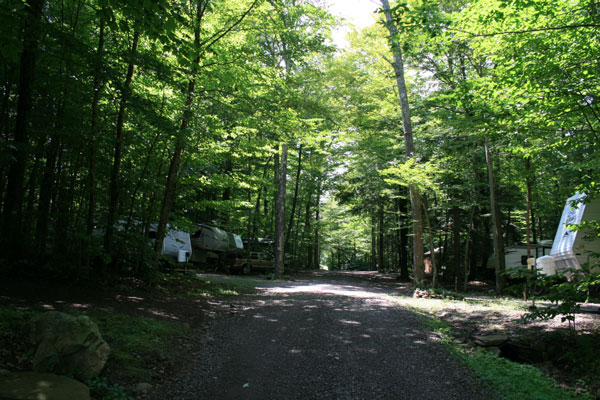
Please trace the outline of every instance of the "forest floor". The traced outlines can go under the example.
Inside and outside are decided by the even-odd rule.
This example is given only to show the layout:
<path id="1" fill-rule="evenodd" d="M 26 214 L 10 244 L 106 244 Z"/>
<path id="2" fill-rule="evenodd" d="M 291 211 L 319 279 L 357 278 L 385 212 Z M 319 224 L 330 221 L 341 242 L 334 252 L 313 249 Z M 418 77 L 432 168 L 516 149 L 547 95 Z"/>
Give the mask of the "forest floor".
<path id="1" fill-rule="evenodd" d="M 185 326 L 187 333 L 175 336 L 167 342 L 164 351 L 143 359 L 144 373 L 134 378 L 117 363 L 109 361 L 103 373 L 111 382 L 119 383 L 137 398 L 165 399 L 232 398 L 256 399 L 313 398 L 360 399 L 364 398 L 457 399 L 489 398 L 487 392 L 456 359 L 441 351 L 442 340 L 428 328 L 418 313 L 423 311 L 452 325 L 454 336 L 464 343 L 479 335 L 497 334 L 537 336 L 567 330 L 560 320 L 523 323 L 517 322 L 528 304 L 492 298 L 486 284 L 474 282 L 464 300 L 414 299 L 411 285 L 397 280 L 395 274 L 378 274 L 374 272 L 314 272 L 298 275 L 286 281 L 271 281 L 258 276 L 243 277 L 214 274 L 175 276 L 153 290 L 93 291 L 82 287 L 8 282 L 0 283 L 0 306 L 24 310 L 100 311 L 137 317 L 142 316 Z M 27 345 L 22 336 L 0 331 L 0 367 L 19 370 L 28 368 Z M 598 306 L 588 305 L 577 318 L 579 334 L 594 334 L 600 325 Z M 563 384 L 583 386 L 574 374 L 542 363 L 541 367 Z M 211 291 L 199 290 L 195 282 L 211 282 Z M 240 290 L 220 290 L 214 289 L 228 282 Z M 597 386 L 587 387 L 595 394 Z"/>

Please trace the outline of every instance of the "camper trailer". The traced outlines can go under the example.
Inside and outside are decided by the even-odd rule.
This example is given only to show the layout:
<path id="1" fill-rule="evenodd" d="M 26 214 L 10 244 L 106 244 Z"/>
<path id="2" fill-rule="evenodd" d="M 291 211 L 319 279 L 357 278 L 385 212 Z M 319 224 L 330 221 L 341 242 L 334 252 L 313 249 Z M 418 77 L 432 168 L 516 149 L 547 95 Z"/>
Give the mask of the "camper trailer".
<path id="1" fill-rule="evenodd" d="M 167 232 L 163 241 L 163 245 L 161 253 L 163 256 L 174 259 L 181 263 L 185 262 L 189 262 L 192 255 L 192 248 L 190 234 L 180 230 L 172 229 L 168 223 L 167 225 Z M 152 239 L 156 238 L 157 224 L 152 224 L 148 232 L 148 236 Z"/>
<path id="2" fill-rule="evenodd" d="M 581 269 L 583 265 L 587 263 L 599 272 L 598 259 L 593 255 L 600 253 L 600 239 L 592 229 L 577 229 L 575 226 L 587 221 L 600 221 L 600 199 L 595 199 L 586 203 L 586 194 L 579 193 L 567 199 L 550 253 L 551 259 L 545 257 L 537 260 L 538 269 L 547 274 L 562 273 L 571 269 Z"/>
<path id="3" fill-rule="evenodd" d="M 528 248 L 526 244 L 516 244 L 505 248 L 505 267 L 507 271 L 522 268 L 527 265 Z M 544 240 L 539 243 L 530 245 L 530 253 L 531 257 L 535 258 L 543 256 L 550 253 L 551 241 Z M 496 264 L 495 255 L 493 254 L 488 258 L 487 269 L 494 269 Z"/>
<path id="4" fill-rule="evenodd" d="M 212 226 L 202 224 L 198 224 L 195 231 L 191 237 L 191 245 L 194 250 L 191 260 L 192 262 L 208 264 L 215 264 L 224 263 L 226 256 L 241 252 L 244 248 L 242 240 L 239 235 L 227 232 L 219 228 Z"/>

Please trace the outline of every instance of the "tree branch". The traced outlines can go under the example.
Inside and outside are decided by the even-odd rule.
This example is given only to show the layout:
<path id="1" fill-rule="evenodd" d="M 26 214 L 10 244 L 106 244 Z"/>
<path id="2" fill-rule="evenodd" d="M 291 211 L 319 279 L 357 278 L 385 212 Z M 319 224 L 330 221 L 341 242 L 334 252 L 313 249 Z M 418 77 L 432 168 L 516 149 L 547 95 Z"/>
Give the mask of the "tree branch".
<path id="1" fill-rule="evenodd" d="M 600 28 L 600 24 L 578 24 L 574 25 L 569 25 L 553 27 L 536 28 L 532 29 L 521 30 L 513 31 L 509 31 L 490 33 L 476 33 L 468 31 L 457 29 L 449 29 L 452 31 L 469 34 L 472 37 L 490 37 L 503 35 L 518 34 L 533 33 L 549 31 L 554 31 L 571 29 L 588 28 Z"/>

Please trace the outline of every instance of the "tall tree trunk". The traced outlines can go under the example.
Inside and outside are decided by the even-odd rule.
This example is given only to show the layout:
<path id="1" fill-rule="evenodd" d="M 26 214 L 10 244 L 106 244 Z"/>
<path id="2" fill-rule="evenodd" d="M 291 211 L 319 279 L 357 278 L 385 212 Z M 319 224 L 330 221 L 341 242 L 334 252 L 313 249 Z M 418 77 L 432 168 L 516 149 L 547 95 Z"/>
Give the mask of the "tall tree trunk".
<path id="1" fill-rule="evenodd" d="M 400 229 L 400 276 L 403 281 L 407 281 L 409 278 L 408 261 L 409 263 L 408 250 L 408 229 L 404 223 L 403 223 Z M 401 217 L 407 216 L 408 210 L 408 200 L 404 197 L 399 197 L 399 212 L 401 213 Z"/>
<path id="2" fill-rule="evenodd" d="M 316 202 L 315 204 L 316 208 L 315 217 L 314 242 L 313 250 L 314 252 L 314 269 L 320 269 L 321 252 L 320 243 L 320 200 L 322 192 L 322 183 L 320 178 L 318 179 L 317 188 Z"/>
<path id="3" fill-rule="evenodd" d="M 306 269 L 313 269 L 314 263 L 311 232 L 311 225 L 312 215 L 311 210 L 312 196 L 312 192 L 307 198 L 305 208 L 305 216 L 304 227 L 301 242 L 305 246 L 306 252 Z M 308 234 L 308 239 L 306 238 Z"/>
<path id="4" fill-rule="evenodd" d="M 3 230 L 4 254 L 11 258 L 17 259 L 21 257 L 22 251 L 22 206 L 24 195 L 24 188 L 23 184 L 28 157 L 29 134 L 28 130 L 29 116 L 31 110 L 36 56 L 41 27 L 42 11 L 44 0 L 27 0 L 24 4 L 26 8 L 26 14 L 24 18 L 23 47 L 20 58 L 20 67 L 17 110 L 12 155 L 14 160 L 7 173 L 7 186 L 3 214 Z"/>
<path id="5" fill-rule="evenodd" d="M 415 159 L 411 118 L 404 72 L 404 65 L 401 47 L 397 40 L 398 34 L 398 30 L 392 18 L 391 12 L 388 0 L 380 0 L 383 7 L 383 11 L 385 15 L 386 25 L 390 34 L 390 39 L 394 60 L 392 64 L 394 69 L 401 109 L 404 135 L 405 150 L 405 154 L 408 160 Z M 423 282 L 424 274 L 424 257 L 423 234 L 422 207 L 419 201 L 419 195 L 417 189 L 412 184 L 409 188 L 410 192 L 411 208 L 413 232 L 413 269 L 415 280 L 417 286 Z"/>
<path id="6" fill-rule="evenodd" d="M 267 175 L 269 165 L 272 158 L 272 154 L 265 164 L 263 171 L 261 185 L 258 191 L 253 216 L 252 214 L 251 229 L 248 238 L 256 238 L 258 231 L 258 219 L 260 212 L 261 197 L 263 190 L 263 183 Z"/>
<path id="7" fill-rule="evenodd" d="M 492 212 L 494 247 L 494 252 L 496 264 L 495 266 L 496 284 L 496 293 L 501 294 L 505 286 L 505 278 L 504 274 L 505 268 L 505 260 L 503 239 L 502 235 L 501 218 L 496 198 L 494 177 L 491 158 L 488 141 L 486 139 L 484 146 L 488 173 L 488 177 L 490 196 L 490 207 Z"/>
<path id="8" fill-rule="evenodd" d="M 530 174 L 531 166 L 529 157 L 526 157 L 525 161 L 526 173 L 526 234 L 527 256 L 527 260 L 532 256 L 531 249 L 531 183 Z M 527 284 L 525 287 L 523 292 L 524 300 L 527 301 L 527 287 L 529 287 L 530 279 L 529 274 L 527 277 Z M 529 268 L 529 262 L 528 265 Z"/>
<path id="9" fill-rule="evenodd" d="M 117 119 L 116 132 L 116 136 L 113 165 L 112 169 L 110 185 L 110 196 L 108 208 L 107 224 L 104 241 L 104 246 L 105 250 L 108 254 L 112 254 L 112 247 L 114 227 L 116 220 L 119 195 L 119 183 L 120 169 L 122 158 L 123 136 L 123 131 L 125 116 L 127 105 L 131 92 L 131 84 L 134 72 L 136 53 L 140 34 L 137 28 L 134 33 L 128 64 L 126 76 L 121 97 Z"/>
<path id="10" fill-rule="evenodd" d="M 37 189 L 40 172 L 44 144 L 41 140 L 38 144 L 38 149 L 33 157 L 33 165 L 29 174 L 29 177 L 27 185 L 25 208 L 22 224 L 23 234 L 25 238 L 33 238 L 32 231 L 35 204 L 39 197 Z"/>
<path id="11" fill-rule="evenodd" d="M 528 156 L 525 161 L 526 171 L 526 235 L 527 253 L 527 257 L 530 258 L 532 254 L 531 253 L 531 175 L 530 177 L 531 169 L 531 164 Z"/>
<path id="12" fill-rule="evenodd" d="M 473 206 L 471 212 L 470 217 L 467 226 L 467 235 L 465 243 L 464 260 L 463 288 L 463 291 L 466 291 L 471 270 L 471 249 L 472 233 L 474 230 L 473 224 L 474 220 L 475 212 L 479 207 Z"/>
<path id="13" fill-rule="evenodd" d="M 143 182 L 147 175 L 151 159 L 154 152 L 155 147 L 163 133 L 158 129 L 156 134 L 151 143 L 146 155 L 144 165 L 141 172 L 136 184 L 131 194 L 131 197 L 129 210 L 126 225 L 126 230 L 128 230 L 133 222 L 133 215 L 136 202 L 135 201 L 141 186 Z"/>
<path id="14" fill-rule="evenodd" d="M 377 251 L 376 228 L 376 217 L 374 213 L 371 216 L 371 257 L 370 270 L 377 270 L 378 268 L 377 262 L 378 260 Z"/>
<path id="15" fill-rule="evenodd" d="M 78 174 L 74 171 L 80 170 L 82 157 L 80 152 L 77 160 L 73 163 L 70 168 L 67 165 L 64 169 L 64 173 L 58 188 L 58 194 L 56 227 L 56 236 L 54 252 L 54 256 L 59 259 L 65 257 L 69 252 L 69 229 L 72 223 L 73 215 L 71 211 L 75 190 L 74 190 Z M 71 169 L 72 171 L 69 175 Z"/>
<path id="16" fill-rule="evenodd" d="M 46 166 L 41 183 L 38 208 L 35 245 L 36 253 L 39 258 L 43 258 L 46 250 L 49 220 L 50 206 L 50 202 L 56 187 L 55 180 L 56 162 L 60 146 L 60 140 L 57 134 L 52 136 L 46 156 Z M 59 129 L 57 126 L 55 129 Z"/>
<path id="17" fill-rule="evenodd" d="M 377 256 L 378 272 L 385 272 L 386 269 L 384 251 L 385 244 L 384 235 L 384 199 L 381 195 L 379 198 L 378 205 L 378 247 Z"/>
<path id="18" fill-rule="evenodd" d="M 276 278 L 280 278 L 284 271 L 285 249 L 284 250 L 285 236 L 285 210 L 287 174 L 287 144 L 281 144 L 281 152 L 278 195 L 276 215 L 275 238 L 275 274 Z"/>
<path id="19" fill-rule="evenodd" d="M 98 118 L 99 104 L 102 86 L 101 77 L 103 56 L 105 37 L 105 18 L 101 15 L 98 38 L 98 45 L 96 53 L 96 60 L 94 65 L 93 94 L 91 108 L 91 129 L 89 147 L 88 196 L 88 210 L 86 222 L 86 233 L 89 239 L 93 233 L 94 225 L 94 219 L 96 207 L 96 139 L 98 136 Z"/>
<path id="20" fill-rule="evenodd" d="M 296 178 L 293 198 L 292 201 L 292 206 L 289 219 L 287 232 L 285 237 L 285 241 L 284 248 L 287 248 L 292 231 L 295 215 L 297 203 L 299 188 L 300 178 L 302 170 L 302 144 L 300 144 L 298 151 L 298 164 L 296 174 Z"/>
<path id="21" fill-rule="evenodd" d="M 458 282 L 464 282 L 463 272 L 464 274 L 463 261 L 461 255 L 462 248 L 461 243 L 461 239 L 460 235 L 462 226 L 461 225 L 461 211 L 459 207 L 453 207 L 451 211 L 452 219 L 452 258 L 454 274 L 455 286 L 458 286 Z"/>
<path id="22" fill-rule="evenodd" d="M 429 244 L 431 257 L 432 269 L 432 288 L 435 289 L 437 284 L 438 272 L 436 257 L 434 238 L 433 232 L 430 220 L 428 211 L 428 207 L 426 199 L 420 199 L 420 201 L 423 206 L 423 213 L 428 231 Z"/>
<path id="23" fill-rule="evenodd" d="M 168 172 L 167 180 L 157 229 L 155 248 L 156 253 L 160 255 L 167 230 L 167 224 L 169 216 L 175 197 L 176 182 L 182 155 L 186 140 L 188 123 L 192 116 L 192 107 L 194 99 L 195 82 L 199 57 L 197 57 L 192 68 L 190 82 L 189 80 L 184 112 L 177 137 Z M 199 23 L 195 33 L 195 41 L 197 48 L 199 45 Z"/>
<path id="24" fill-rule="evenodd" d="M 199 0 L 196 4 L 196 13 L 194 23 L 194 48 L 197 54 L 192 63 L 189 73 L 189 79 L 185 106 L 181 123 L 177 137 L 168 173 L 167 181 L 160 214 L 157 231 L 155 246 L 156 253 L 160 254 L 165 236 L 167 231 L 167 223 L 169 216 L 175 197 L 175 191 L 181 158 L 187 139 L 187 127 L 194 111 L 192 109 L 194 98 L 195 83 L 200 65 L 200 54 L 203 49 L 210 48 L 213 44 L 221 39 L 243 21 L 245 18 L 256 5 L 256 1 L 232 24 L 207 41 L 201 42 L 200 37 L 202 22 L 205 12 L 209 4 L 208 0 Z"/>
<path id="25" fill-rule="evenodd" d="M 269 226 L 270 230 L 270 236 L 275 238 L 276 234 L 276 211 L 278 202 L 279 194 L 280 165 L 280 158 L 279 149 L 275 148 L 273 175 L 273 197 L 271 213 L 270 218 L 271 218 Z"/>

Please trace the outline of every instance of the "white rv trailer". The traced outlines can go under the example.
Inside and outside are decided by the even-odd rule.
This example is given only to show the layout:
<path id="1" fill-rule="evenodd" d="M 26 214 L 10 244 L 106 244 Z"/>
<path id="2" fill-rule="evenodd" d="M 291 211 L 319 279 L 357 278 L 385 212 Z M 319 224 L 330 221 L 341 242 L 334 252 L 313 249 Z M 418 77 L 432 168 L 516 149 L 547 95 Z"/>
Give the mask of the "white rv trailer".
<path id="1" fill-rule="evenodd" d="M 550 254 L 551 259 L 547 257 L 541 257 L 536 260 L 540 272 L 549 275 L 566 272 L 571 269 L 581 269 L 584 264 L 588 262 L 595 272 L 600 270 L 599 259 L 593 255 L 600 253 L 600 239 L 595 231 L 588 229 L 579 229 L 575 226 L 587 221 L 600 221 L 600 199 L 595 199 L 585 204 L 586 194 L 578 193 L 568 199 L 563 211 Z"/>
<path id="2" fill-rule="evenodd" d="M 184 231 L 173 229 L 167 223 L 167 231 L 164 238 L 161 255 L 171 258 L 173 258 L 178 262 L 188 262 L 192 256 L 192 248 L 190 234 Z M 149 237 L 155 238 L 158 224 L 151 224 L 149 231 Z"/>

